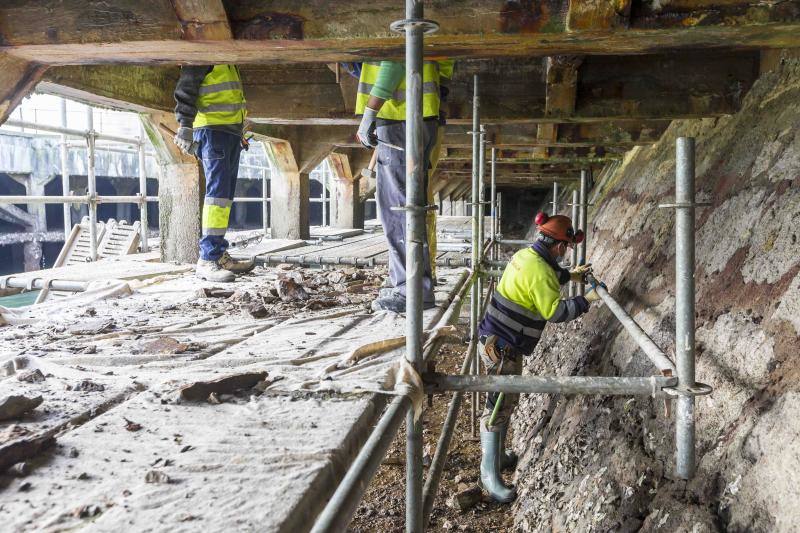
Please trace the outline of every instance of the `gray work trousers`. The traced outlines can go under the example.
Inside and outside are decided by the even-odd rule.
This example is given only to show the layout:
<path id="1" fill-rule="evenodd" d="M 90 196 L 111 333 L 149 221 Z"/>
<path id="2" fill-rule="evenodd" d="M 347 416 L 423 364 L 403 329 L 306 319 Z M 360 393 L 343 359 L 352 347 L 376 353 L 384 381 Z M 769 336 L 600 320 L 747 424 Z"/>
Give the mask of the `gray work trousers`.
<path id="1" fill-rule="evenodd" d="M 388 242 L 390 279 L 397 293 L 406 296 L 406 255 L 405 251 L 406 219 L 406 211 L 392 211 L 392 207 L 406 205 L 406 169 L 405 152 L 380 143 L 378 146 L 376 198 L 379 216 Z M 438 120 L 427 120 L 423 122 L 425 175 L 424 182 L 421 186 L 423 201 L 426 197 L 431 152 L 435 144 L 438 124 Z M 377 127 L 377 136 L 380 141 L 405 148 L 405 121 Z M 424 251 L 423 302 L 428 303 L 434 302 L 434 296 L 427 235 L 425 234 Z"/>

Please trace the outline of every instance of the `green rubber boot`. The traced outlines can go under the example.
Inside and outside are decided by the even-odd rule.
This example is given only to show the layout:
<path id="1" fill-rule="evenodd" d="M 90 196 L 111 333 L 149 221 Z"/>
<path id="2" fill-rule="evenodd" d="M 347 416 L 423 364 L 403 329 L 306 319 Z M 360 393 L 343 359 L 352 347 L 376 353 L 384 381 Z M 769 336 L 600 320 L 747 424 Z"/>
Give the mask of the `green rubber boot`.
<path id="1" fill-rule="evenodd" d="M 501 470 L 511 470 L 516 467 L 518 460 L 518 456 L 512 451 L 505 447 L 508 429 L 508 425 L 501 426 L 499 431 L 501 435 L 500 440 L 500 464 Z"/>
<path id="2" fill-rule="evenodd" d="M 506 486 L 500 474 L 500 459 L 499 455 L 501 435 L 501 432 L 491 432 L 481 428 L 481 434 L 480 432 L 482 457 L 480 468 L 482 485 L 492 499 L 501 503 L 508 503 L 514 500 L 516 496 L 516 492 L 515 488 Z"/>

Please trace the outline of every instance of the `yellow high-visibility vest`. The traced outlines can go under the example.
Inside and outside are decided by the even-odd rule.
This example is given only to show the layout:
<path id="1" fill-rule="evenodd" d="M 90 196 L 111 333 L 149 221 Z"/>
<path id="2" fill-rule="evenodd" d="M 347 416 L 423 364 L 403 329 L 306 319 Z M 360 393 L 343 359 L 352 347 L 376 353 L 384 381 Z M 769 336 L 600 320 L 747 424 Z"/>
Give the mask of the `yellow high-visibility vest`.
<path id="1" fill-rule="evenodd" d="M 440 64 L 445 62 L 433 61 L 423 61 L 423 118 L 438 117 L 440 102 Z M 370 96 L 373 86 L 377 81 L 380 68 L 380 62 L 363 62 L 359 83 L 355 113 L 359 115 L 363 114 Z M 406 108 L 405 103 L 406 83 L 405 76 L 393 93 L 392 98 L 386 100 L 377 116 L 384 119 L 402 121 L 406 120 Z M 448 70 L 452 76 L 452 61 Z"/>
<path id="2" fill-rule="evenodd" d="M 198 112 L 193 123 L 194 128 L 215 125 L 240 124 L 244 122 L 246 115 L 246 102 L 238 68 L 234 65 L 215 65 L 211 71 L 206 75 L 200 87 L 200 91 L 196 103 Z"/>

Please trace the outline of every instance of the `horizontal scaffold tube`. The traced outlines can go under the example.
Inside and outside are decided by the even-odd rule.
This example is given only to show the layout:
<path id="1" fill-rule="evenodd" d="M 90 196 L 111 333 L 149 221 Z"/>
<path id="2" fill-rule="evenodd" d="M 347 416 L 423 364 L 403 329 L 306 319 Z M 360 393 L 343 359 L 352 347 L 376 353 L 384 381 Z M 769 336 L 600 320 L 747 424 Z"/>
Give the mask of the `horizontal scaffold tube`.
<path id="1" fill-rule="evenodd" d="M 586 278 L 592 285 L 600 297 L 629 333 L 647 356 L 662 374 L 672 376 L 676 375 L 676 368 L 674 364 L 658 346 L 653 341 L 650 337 L 639 325 L 622 307 L 609 293 L 606 288 L 599 283 L 590 273 Z"/>
<path id="2" fill-rule="evenodd" d="M 265 254 L 254 257 L 256 264 L 264 265 L 287 264 L 295 264 L 308 266 L 323 265 L 340 265 L 369 267 L 381 265 L 388 265 L 388 259 L 351 257 L 353 256 L 340 257 L 308 255 L 281 255 Z M 435 260 L 438 266 L 455 267 L 469 267 L 470 261 L 468 258 L 447 258 Z"/>
<path id="3" fill-rule="evenodd" d="M 662 388 L 673 387 L 677 384 L 677 378 L 660 376 L 640 377 L 567 376 L 563 376 L 471 375 L 450 375 L 435 373 L 423 375 L 427 393 L 435 393 L 451 391 L 500 392 L 508 394 L 552 394 L 556 393 L 567 394 L 630 395 L 643 395 L 654 396 L 662 394 Z"/>
<path id="4" fill-rule="evenodd" d="M 16 288 L 30 290 L 42 289 L 46 286 L 53 290 L 59 290 L 77 292 L 84 292 L 87 288 L 88 282 L 61 280 L 48 280 L 40 278 L 30 278 L 9 276 L 4 278 L 0 278 L 0 288 Z"/>

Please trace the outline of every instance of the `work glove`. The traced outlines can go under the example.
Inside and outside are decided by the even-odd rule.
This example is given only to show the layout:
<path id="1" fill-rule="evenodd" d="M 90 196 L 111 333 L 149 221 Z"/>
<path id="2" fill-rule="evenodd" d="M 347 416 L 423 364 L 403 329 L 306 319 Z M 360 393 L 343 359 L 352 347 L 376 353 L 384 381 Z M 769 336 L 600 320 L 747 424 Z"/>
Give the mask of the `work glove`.
<path id="1" fill-rule="evenodd" d="M 364 111 L 357 135 L 358 141 L 367 148 L 374 148 L 378 146 L 378 139 L 376 133 L 376 122 L 378 111 L 367 106 Z"/>
<path id="2" fill-rule="evenodd" d="M 178 128 L 173 140 L 177 147 L 183 152 L 191 155 L 190 152 L 192 146 L 193 140 L 193 129 L 189 127 L 182 126 Z"/>
<path id="3" fill-rule="evenodd" d="M 599 295 L 596 290 L 592 289 L 591 289 L 585 294 L 585 298 L 590 304 L 596 301 L 602 301 Z"/>
<path id="4" fill-rule="evenodd" d="M 574 269 L 570 271 L 570 280 L 577 283 L 586 283 L 586 274 L 591 273 L 592 269 L 591 263 L 583 265 L 579 265 Z"/>

